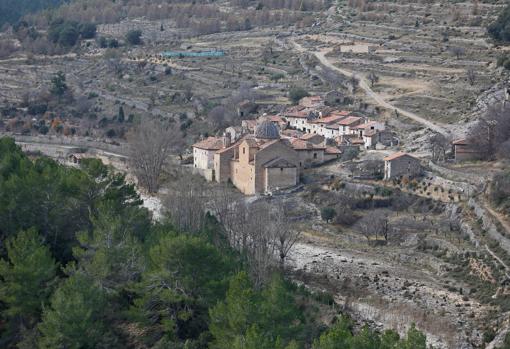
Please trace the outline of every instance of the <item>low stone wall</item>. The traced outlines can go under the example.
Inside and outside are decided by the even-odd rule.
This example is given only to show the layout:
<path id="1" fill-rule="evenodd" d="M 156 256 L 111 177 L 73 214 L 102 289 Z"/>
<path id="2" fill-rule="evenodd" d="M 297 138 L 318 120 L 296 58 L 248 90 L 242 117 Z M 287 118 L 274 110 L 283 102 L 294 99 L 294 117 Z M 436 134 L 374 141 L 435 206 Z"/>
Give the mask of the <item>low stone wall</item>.
<path id="1" fill-rule="evenodd" d="M 0 133 L 0 137 L 5 136 L 14 138 L 17 143 L 33 144 L 54 145 L 67 146 L 77 148 L 82 148 L 91 152 L 100 151 L 112 153 L 112 155 L 126 156 L 129 152 L 129 147 L 127 143 L 118 144 L 108 143 L 95 139 L 89 139 L 78 137 L 54 136 L 32 136 L 9 133 Z"/>

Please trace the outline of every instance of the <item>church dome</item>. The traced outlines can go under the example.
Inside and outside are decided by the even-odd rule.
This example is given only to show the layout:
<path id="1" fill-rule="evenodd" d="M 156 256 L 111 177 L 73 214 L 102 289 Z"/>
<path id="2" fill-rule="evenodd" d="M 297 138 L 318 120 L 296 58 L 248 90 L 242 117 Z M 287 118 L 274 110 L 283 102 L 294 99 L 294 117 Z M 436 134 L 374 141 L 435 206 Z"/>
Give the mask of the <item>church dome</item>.
<path id="1" fill-rule="evenodd" d="M 256 138 L 263 139 L 279 139 L 280 137 L 279 130 L 277 126 L 273 123 L 271 121 L 265 120 L 256 126 L 254 134 Z"/>

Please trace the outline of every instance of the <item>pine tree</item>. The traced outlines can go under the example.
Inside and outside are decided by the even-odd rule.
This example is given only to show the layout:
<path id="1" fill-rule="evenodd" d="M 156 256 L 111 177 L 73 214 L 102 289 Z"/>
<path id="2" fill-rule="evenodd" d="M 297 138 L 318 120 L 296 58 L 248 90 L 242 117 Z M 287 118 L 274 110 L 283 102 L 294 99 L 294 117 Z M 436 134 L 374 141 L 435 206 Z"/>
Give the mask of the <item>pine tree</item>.
<path id="1" fill-rule="evenodd" d="M 123 123 L 125 121 L 125 117 L 124 110 L 122 106 L 119 107 L 118 117 L 117 119 L 119 123 Z"/>
<path id="2" fill-rule="evenodd" d="M 16 237 L 9 240 L 6 245 L 7 253 L 7 260 L 0 260 L 0 301 L 6 304 L 5 316 L 12 319 L 16 318 L 21 320 L 24 326 L 30 326 L 38 319 L 40 314 L 42 305 L 46 302 L 53 289 L 53 285 L 56 279 L 56 270 L 57 266 L 51 254 L 49 249 L 42 241 L 39 235 L 35 229 L 19 232 Z"/>
<path id="3" fill-rule="evenodd" d="M 92 280 L 81 273 L 77 272 L 64 281 L 62 285 L 57 289 L 51 299 L 51 306 L 44 309 L 42 322 L 38 325 L 41 335 L 39 342 L 39 348 L 90 348 L 107 347 L 107 343 L 111 343 L 112 339 L 107 330 L 104 320 L 104 313 L 107 304 L 102 290 L 95 285 Z"/>

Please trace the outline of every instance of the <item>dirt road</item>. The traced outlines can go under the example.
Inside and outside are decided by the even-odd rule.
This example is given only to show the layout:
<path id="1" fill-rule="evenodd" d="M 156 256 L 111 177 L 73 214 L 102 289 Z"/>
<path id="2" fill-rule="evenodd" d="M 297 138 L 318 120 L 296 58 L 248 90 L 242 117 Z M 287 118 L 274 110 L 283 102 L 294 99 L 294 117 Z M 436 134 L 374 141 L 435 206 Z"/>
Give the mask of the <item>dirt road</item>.
<path id="1" fill-rule="evenodd" d="M 450 131 L 445 127 L 424 118 L 414 113 L 397 107 L 388 102 L 380 95 L 372 90 L 368 82 L 361 76 L 354 72 L 339 68 L 329 61 L 326 55 L 331 49 L 325 49 L 318 51 L 309 51 L 291 38 L 291 42 L 295 49 L 300 52 L 309 52 L 315 55 L 315 56 L 321 63 L 323 65 L 349 78 L 353 76 L 353 75 L 357 77 L 359 81 L 359 87 L 364 91 L 367 96 L 375 101 L 377 105 L 386 109 L 391 110 L 399 114 L 407 117 L 421 124 L 431 130 L 446 136 L 450 135 Z"/>

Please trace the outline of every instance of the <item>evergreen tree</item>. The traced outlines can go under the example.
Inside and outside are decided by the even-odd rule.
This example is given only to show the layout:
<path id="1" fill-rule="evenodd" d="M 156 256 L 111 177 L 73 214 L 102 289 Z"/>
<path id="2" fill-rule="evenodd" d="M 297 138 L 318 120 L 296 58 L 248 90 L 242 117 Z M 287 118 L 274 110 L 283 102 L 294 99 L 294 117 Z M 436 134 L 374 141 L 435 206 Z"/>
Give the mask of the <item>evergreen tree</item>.
<path id="1" fill-rule="evenodd" d="M 6 244 L 7 260 L 0 260 L 0 301 L 7 305 L 3 316 L 26 327 L 31 327 L 39 318 L 42 306 L 51 294 L 56 277 L 56 270 L 57 266 L 47 246 L 45 246 L 36 230 L 31 229 L 26 231 L 20 231 L 17 236 L 8 240 Z"/>
<path id="2" fill-rule="evenodd" d="M 42 322 L 38 325 L 42 336 L 38 339 L 40 348 L 95 348 L 108 347 L 113 341 L 107 330 L 104 320 L 104 315 L 106 304 L 105 296 L 99 287 L 94 284 L 92 280 L 81 273 L 77 272 L 64 281 L 62 285 L 57 289 L 51 299 L 51 305 L 44 309 Z"/>
<path id="3" fill-rule="evenodd" d="M 397 346 L 398 349 L 427 349 L 426 342 L 426 337 L 424 334 L 417 330 L 415 324 L 413 323 L 407 333 L 406 338 L 402 340 Z"/>
<path id="4" fill-rule="evenodd" d="M 79 267 L 102 288 L 109 292 L 119 292 L 128 285 L 138 279 L 144 267 L 141 245 L 137 239 L 133 236 L 131 229 L 130 221 L 115 213 L 113 208 L 106 206 L 102 206 L 99 210 L 96 217 L 91 219 L 94 227 L 92 234 L 86 231 L 84 231 L 78 234 L 78 240 L 81 246 L 73 250 L 74 254 L 78 262 Z"/>
<path id="5" fill-rule="evenodd" d="M 352 334 L 351 329 L 352 325 L 350 320 L 346 317 L 340 317 L 336 323 L 320 336 L 320 338 L 314 341 L 312 348 L 315 349 L 350 349 L 350 342 L 352 338 Z"/>
<path id="6" fill-rule="evenodd" d="M 392 330 L 386 330 L 381 336 L 381 340 L 380 349 L 394 349 L 396 345 L 399 341 L 400 339 L 399 335 L 396 331 Z"/>
<path id="7" fill-rule="evenodd" d="M 119 107 L 119 108 L 117 120 L 121 123 L 125 121 L 125 117 L 124 110 L 122 106 Z"/>
<path id="8" fill-rule="evenodd" d="M 135 300 L 135 306 L 132 310 L 132 314 L 142 322 L 151 323 L 150 319 L 155 319 L 160 326 L 167 340 L 174 341 L 178 338 L 196 338 L 203 332 L 207 330 L 207 309 L 223 298 L 226 290 L 228 279 L 234 262 L 223 256 L 217 248 L 199 238 L 184 235 L 178 236 L 173 236 L 167 232 L 166 236 L 152 246 L 148 256 L 150 269 L 143 274 L 142 279 L 137 288 L 140 297 Z"/>
<path id="9" fill-rule="evenodd" d="M 250 280 L 245 272 L 241 272 L 231 280 L 225 301 L 220 303 L 210 310 L 210 316 L 211 320 L 209 328 L 211 333 L 214 337 L 214 341 L 210 347 L 214 349 L 226 349 L 233 343 L 237 342 L 239 336 L 244 336 L 253 324 L 256 324 L 260 318 L 260 314 L 258 310 L 259 297 L 252 287 Z"/>
<path id="10" fill-rule="evenodd" d="M 210 330 L 215 339 L 211 348 L 224 349 L 230 348 L 231 343 L 237 343 L 237 348 L 252 348 L 247 343 L 252 343 L 256 348 L 257 341 L 262 348 L 284 348 L 286 344 L 294 348 L 297 343 L 292 343 L 292 339 L 298 339 L 302 329 L 302 323 L 292 295 L 286 288 L 283 281 L 280 277 L 274 277 L 267 287 L 261 292 L 254 291 L 246 273 L 240 273 L 231 280 L 230 287 L 227 293 L 226 301 L 215 306 L 210 312 L 211 321 Z"/>
<path id="11" fill-rule="evenodd" d="M 62 97 L 68 89 L 68 87 L 66 83 L 66 79 L 65 74 L 61 71 L 60 71 L 56 73 L 56 74 L 51 80 L 52 85 L 50 91 L 53 95 L 60 97 Z"/>

